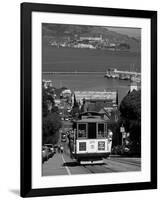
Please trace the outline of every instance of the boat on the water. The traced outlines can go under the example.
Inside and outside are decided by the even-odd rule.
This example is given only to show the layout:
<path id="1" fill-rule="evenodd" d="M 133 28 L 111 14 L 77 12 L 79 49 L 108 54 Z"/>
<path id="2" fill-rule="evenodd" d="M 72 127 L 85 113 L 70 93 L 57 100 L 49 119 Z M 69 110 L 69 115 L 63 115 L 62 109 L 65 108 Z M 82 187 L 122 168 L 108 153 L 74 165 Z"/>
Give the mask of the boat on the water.
<path id="1" fill-rule="evenodd" d="M 120 80 L 130 80 L 130 75 L 126 74 L 120 74 L 119 77 Z"/>
<path id="2" fill-rule="evenodd" d="M 141 76 L 131 76 L 131 79 L 129 79 L 133 82 L 135 82 L 140 83 L 141 81 Z"/>
<path id="3" fill-rule="evenodd" d="M 109 68 L 106 72 L 105 77 L 110 78 L 114 78 L 112 79 L 119 78 L 119 74 L 115 72 L 117 72 L 117 69 Z"/>

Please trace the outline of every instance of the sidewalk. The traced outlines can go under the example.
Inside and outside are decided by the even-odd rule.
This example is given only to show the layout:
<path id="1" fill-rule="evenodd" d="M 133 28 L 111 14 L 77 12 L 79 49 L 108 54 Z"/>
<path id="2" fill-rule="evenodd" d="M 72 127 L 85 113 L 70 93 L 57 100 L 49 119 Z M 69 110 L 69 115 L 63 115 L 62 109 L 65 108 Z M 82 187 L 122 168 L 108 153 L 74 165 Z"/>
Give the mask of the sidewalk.
<path id="1" fill-rule="evenodd" d="M 67 175 L 67 172 L 64 166 L 62 165 L 64 164 L 62 156 L 64 154 L 58 153 L 56 153 L 56 154 L 46 162 L 44 162 L 44 164 L 42 166 L 42 176 L 61 175 Z"/>

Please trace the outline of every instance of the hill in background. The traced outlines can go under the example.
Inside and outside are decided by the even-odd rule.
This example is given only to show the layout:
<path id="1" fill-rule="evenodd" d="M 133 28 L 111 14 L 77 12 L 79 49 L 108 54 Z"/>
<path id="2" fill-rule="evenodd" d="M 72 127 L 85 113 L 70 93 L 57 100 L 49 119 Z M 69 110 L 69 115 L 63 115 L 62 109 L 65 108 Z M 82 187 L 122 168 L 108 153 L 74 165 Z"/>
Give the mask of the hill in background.
<path id="1" fill-rule="evenodd" d="M 108 27 L 96 26 L 77 25 L 57 24 L 48 24 L 46 23 L 42 25 L 42 32 L 43 40 L 43 44 L 48 44 L 48 41 L 55 39 L 56 40 L 60 40 L 63 38 L 70 38 L 70 40 L 78 39 L 81 37 L 85 36 L 96 37 L 100 37 L 100 36 L 105 40 L 112 44 L 113 43 L 118 44 L 118 43 L 122 44 L 126 44 L 130 46 L 129 51 L 136 52 L 140 52 L 141 50 L 141 42 L 139 38 L 131 37 L 127 36 L 129 35 L 119 33 L 114 31 L 108 30 Z"/>

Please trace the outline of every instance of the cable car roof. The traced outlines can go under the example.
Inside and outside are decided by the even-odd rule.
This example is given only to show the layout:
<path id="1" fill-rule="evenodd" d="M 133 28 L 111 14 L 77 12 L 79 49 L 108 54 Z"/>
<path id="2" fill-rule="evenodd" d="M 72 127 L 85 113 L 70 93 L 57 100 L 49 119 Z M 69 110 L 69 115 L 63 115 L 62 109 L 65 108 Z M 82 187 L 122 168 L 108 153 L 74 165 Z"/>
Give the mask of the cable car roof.
<path id="1" fill-rule="evenodd" d="M 81 116 L 101 116 L 101 114 L 95 111 L 87 111 L 89 112 L 84 112 L 79 115 Z"/>
<path id="2" fill-rule="evenodd" d="M 96 118 L 84 118 L 86 119 L 82 119 L 75 121 L 78 123 L 90 123 L 94 122 L 97 123 L 95 122 L 102 123 L 106 122 L 107 121 L 102 119 Z"/>

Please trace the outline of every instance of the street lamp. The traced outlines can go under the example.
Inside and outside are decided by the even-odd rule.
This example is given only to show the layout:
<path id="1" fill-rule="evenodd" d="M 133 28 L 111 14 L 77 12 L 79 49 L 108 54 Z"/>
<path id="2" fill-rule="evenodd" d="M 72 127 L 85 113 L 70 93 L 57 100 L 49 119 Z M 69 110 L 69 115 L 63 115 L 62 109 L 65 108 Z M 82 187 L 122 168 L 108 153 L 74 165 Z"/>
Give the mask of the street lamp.
<path id="1" fill-rule="evenodd" d="M 121 127 L 120 126 L 120 131 L 122 134 L 122 146 L 124 142 L 124 138 L 126 138 L 126 134 L 125 129 L 123 125 L 123 123 Z"/>

